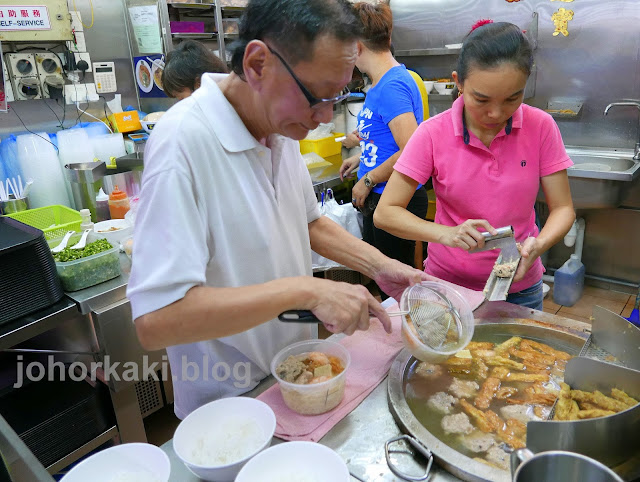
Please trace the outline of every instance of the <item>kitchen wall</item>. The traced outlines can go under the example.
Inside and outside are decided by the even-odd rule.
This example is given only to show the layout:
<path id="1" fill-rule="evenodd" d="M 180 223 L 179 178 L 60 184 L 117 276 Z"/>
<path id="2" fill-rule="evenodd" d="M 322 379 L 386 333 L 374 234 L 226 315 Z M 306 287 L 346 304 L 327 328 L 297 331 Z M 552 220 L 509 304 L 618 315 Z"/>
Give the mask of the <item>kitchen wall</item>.
<path id="1" fill-rule="evenodd" d="M 84 31 L 87 48 L 92 61 L 114 61 L 118 91 L 122 96 L 123 107 L 128 105 L 139 106 L 134 80 L 131 54 L 123 1 L 115 0 L 101 1 L 75 0 L 75 5 L 80 12 L 85 25 L 91 24 L 91 11 L 93 7 L 94 25 Z M 78 112 L 75 105 L 60 106 L 53 99 L 12 102 L 8 113 L 0 112 L 0 139 L 5 138 L 8 134 L 25 132 L 25 128 L 16 115 L 15 111 L 30 130 L 53 132 L 59 130 L 59 121 L 55 116 L 61 119 L 65 116 L 64 127 L 71 127 L 77 122 Z M 88 113 L 100 118 L 104 117 L 103 99 L 102 101 L 90 103 Z M 31 44 L 26 43 L 2 43 L 4 53 L 15 48 L 19 49 Z M 92 73 L 86 73 L 86 82 L 93 82 Z M 113 99 L 114 93 L 101 95 L 108 100 Z M 80 121 L 92 121 L 91 117 L 81 116 Z M 74 1 L 69 1 L 69 9 L 73 10 Z M 81 104 L 82 109 L 86 108 L 87 104 Z M 54 47 L 50 43 L 46 47 Z M 60 51 L 59 47 L 53 50 Z"/>
<path id="2" fill-rule="evenodd" d="M 502 0 L 390 0 L 394 21 L 393 43 L 396 50 L 435 48 L 454 43 L 460 43 L 476 21 L 485 18 L 516 23 L 524 29 L 529 26 L 534 11 L 538 13 L 538 46 L 534 56 L 537 69 L 535 96 L 525 102 L 545 109 L 552 98 L 580 99 L 584 104 L 578 116 L 570 119 L 556 119 L 566 145 L 632 149 L 639 136 L 639 111 L 635 108 L 613 108 L 606 117 L 602 114 L 607 104 L 622 99 L 640 99 L 640 0 L 576 0 L 571 2 L 544 0 L 524 0 L 513 2 Z M 586 233 L 583 257 L 587 274 L 637 285 L 640 281 L 640 258 L 637 247 L 640 236 L 640 182 L 635 182 L 624 201 L 624 208 L 577 212 L 586 219 Z M 425 77 L 449 77 L 458 55 L 443 56 L 402 57 L 398 59 Z M 574 10 L 574 18 L 568 24 L 569 36 L 553 36 L 554 26 L 550 16 L 560 8 Z M 550 252 L 548 266 L 556 269 L 567 259 L 570 249 L 557 245 Z M 430 100 L 431 114 L 450 108 L 451 100 L 433 96 Z"/>

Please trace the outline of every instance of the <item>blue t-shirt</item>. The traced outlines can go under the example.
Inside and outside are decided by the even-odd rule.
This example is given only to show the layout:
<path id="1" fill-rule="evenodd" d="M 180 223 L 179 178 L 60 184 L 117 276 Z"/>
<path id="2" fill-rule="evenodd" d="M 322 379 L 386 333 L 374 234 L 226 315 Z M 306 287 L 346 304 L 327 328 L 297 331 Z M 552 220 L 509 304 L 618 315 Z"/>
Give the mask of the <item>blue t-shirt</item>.
<path id="1" fill-rule="evenodd" d="M 398 146 L 388 125 L 391 120 L 402 114 L 413 112 L 418 124 L 423 121 L 423 108 L 421 94 L 415 81 L 404 65 L 399 65 L 388 70 L 377 84 L 368 91 L 364 104 L 358 115 L 358 130 L 360 138 L 361 153 L 358 177 L 363 178 L 365 174 L 383 163 L 399 150 Z M 387 182 L 377 184 L 372 190 L 381 194 Z"/>

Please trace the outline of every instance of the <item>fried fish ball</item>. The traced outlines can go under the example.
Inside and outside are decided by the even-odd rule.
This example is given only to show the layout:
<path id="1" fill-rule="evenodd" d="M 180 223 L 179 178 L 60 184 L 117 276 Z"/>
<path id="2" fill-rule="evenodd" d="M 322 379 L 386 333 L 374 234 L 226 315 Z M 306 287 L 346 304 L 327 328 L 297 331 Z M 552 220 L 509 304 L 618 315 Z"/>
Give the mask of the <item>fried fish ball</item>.
<path id="1" fill-rule="evenodd" d="M 519 337 L 512 337 L 499 345 L 495 347 L 495 350 L 498 355 L 503 355 L 507 353 L 509 349 L 518 345 L 523 340 Z"/>
<path id="2" fill-rule="evenodd" d="M 617 413 L 609 410 L 593 409 L 595 410 L 580 410 L 577 415 L 579 419 L 588 419 L 602 417 L 610 415 Z"/>
<path id="3" fill-rule="evenodd" d="M 488 409 L 495 395 L 497 390 L 500 386 L 501 382 L 498 378 L 494 378 L 490 377 L 485 380 L 481 387 L 479 392 L 474 401 L 475 406 L 480 409 Z"/>
<path id="4" fill-rule="evenodd" d="M 464 399 L 460 399 L 459 403 L 464 411 L 472 418 L 476 425 L 480 430 L 484 432 L 489 433 L 494 431 L 492 424 L 486 419 L 484 412 L 479 410 L 469 403 Z"/>
<path id="5" fill-rule="evenodd" d="M 616 388 L 612 388 L 611 393 L 611 397 L 617 400 L 626 404 L 630 407 L 637 405 L 639 402 L 635 399 L 631 397 L 625 392 Z"/>
<path id="6" fill-rule="evenodd" d="M 537 342 L 530 340 L 523 340 L 520 346 L 520 350 L 529 350 L 534 349 L 548 355 L 552 355 L 556 358 L 563 360 L 570 360 L 573 356 L 563 351 L 556 350 L 545 344 Z"/>
<path id="7" fill-rule="evenodd" d="M 490 366 L 504 366 L 511 369 L 520 370 L 524 370 L 525 366 L 524 364 L 511 359 L 500 356 L 496 356 L 485 359 L 485 363 Z"/>

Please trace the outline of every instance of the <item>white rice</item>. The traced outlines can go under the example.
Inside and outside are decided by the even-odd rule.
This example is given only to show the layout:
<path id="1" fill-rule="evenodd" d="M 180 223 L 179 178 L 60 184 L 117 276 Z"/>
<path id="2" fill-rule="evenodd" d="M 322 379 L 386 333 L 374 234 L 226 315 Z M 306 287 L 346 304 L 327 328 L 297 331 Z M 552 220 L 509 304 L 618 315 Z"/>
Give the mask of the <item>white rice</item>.
<path id="1" fill-rule="evenodd" d="M 223 421 L 219 426 L 213 427 L 206 433 L 197 438 L 190 453 L 189 462 L 205 466 L 220 466 L 237 462 L 258 451 L 265 441 L 265 435 L 260 426 L 255 420 L 238 417 L 232 417 Z"/>

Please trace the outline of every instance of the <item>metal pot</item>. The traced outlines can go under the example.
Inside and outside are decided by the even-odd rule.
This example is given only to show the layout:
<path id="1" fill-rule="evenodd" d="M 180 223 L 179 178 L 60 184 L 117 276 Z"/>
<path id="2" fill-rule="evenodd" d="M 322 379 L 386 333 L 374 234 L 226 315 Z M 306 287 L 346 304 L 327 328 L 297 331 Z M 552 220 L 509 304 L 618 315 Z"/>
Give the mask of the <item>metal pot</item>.
<path id="1" fill-rule="evenodd" d="M 535 454 L 524 447 L 513 452 L 510 459 L 513 482 L 534 482 L 550 480 L 564 481 L 573 480 L 588 482 L 624 482 L 617 474 L 601 463 L 593 459 L 580 454 L 564 451 L 551 451 Z"/>

